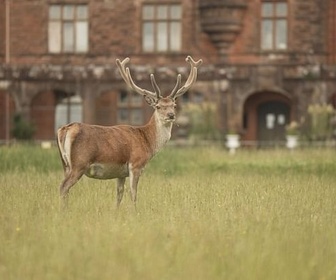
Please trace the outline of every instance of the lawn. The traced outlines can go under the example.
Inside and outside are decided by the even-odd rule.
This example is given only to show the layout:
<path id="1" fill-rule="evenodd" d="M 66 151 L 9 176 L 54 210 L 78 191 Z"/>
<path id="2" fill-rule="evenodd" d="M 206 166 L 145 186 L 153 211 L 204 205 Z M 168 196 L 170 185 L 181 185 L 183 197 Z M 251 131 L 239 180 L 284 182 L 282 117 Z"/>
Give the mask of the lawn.
<path id="1" fill-rule="evenodd" d="M 116 186 L 113 180 L 102 181 L 84 178 L 71 189 L 68 211 L 59 211 L 59 185 L 63 175 L 56 149 L 43 150 L 37 147 L 20 146 L 8 148 L 0 146 L 0 279 L 65 279 L 219 279 L 268 279 L 336 279 L 336 151 L 331 149 L 304 149 L 291 152 L 284 149 L 266 150 L 240 150 L 232 157 L 224 148 L 166 148 L 150 162 L 139 182 L 137 213 L 127 192 L 120 209 L 116 210 Z"/>

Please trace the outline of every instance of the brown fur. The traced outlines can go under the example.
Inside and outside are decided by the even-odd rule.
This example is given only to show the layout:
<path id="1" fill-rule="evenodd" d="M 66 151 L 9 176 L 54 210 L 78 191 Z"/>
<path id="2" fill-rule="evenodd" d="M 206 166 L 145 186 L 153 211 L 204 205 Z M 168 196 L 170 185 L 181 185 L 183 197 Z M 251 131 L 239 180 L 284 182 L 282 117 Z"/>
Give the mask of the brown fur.
<path id="1" fill-rule="evenodd" d="M 175 120 L 175 101 L 164 98 L 162 101 L 157 103 L 162 105 L 153 115 L 149 122 L 145 125 L 136 127 L 127 125 L 107 126 L 92 125 L 81 123 L 72 123 L 61 127 L 58 131 L 57 136 L 59 151 L 63 164 L 65 177 L 60 186 L 60 193 L 63 198 L 66 198 L 70 189 L 84 174 L 90 177 L 98 179 L 118 179 L 118 205 L 120 204 L 124 188 L 125 178 L 132 175 L 131 188 L 132 198 L 135 203 L 137 183 L 142 172 L 148 162 L 160 148 L 158 140 L 161 137 L 164 143 L 168 141 L 171 136 L 159 136 L 160 132 L 160 127 L 170 133 L 172 121 L 166 121 L 169 114 L 173 114 Z"/>
<path id="2" fill-rule="evenodd" d="M 123 196 L 124 190 L 125 178 L 130 176 L 130 188 L 133 202 L 136 203 L 137 187 L 140 176 L 147 163 L 162 147 L 171 137 L 172 124 L 175 120 L 175 99 L 186 92 L 193 84 L 196 80 L 197 74 L 197 68 L 201 65 L 202 59 L 196 62 L 189 56 L 185 59 L 191 65 L 191 70 L 185 85 L 181 87 L 181 74 L 178 75 L 176 84 L 169 97 L 163 97 L 152 73 L 150 77 L 154 92 L 142 89 L 135 85 L 130 73 L 130 69 L 126 65 L 130 58 L 126 58 L 122 61 L 116 60 L 119 71 L 126 84 L 136 92 L 144 97 L 148 104 L 154 108 L 154 114 L 148 123 L 144 126 L 137 127 L 126 125 L 119 125 L 110 127 L 77 123 L 68 124 L 60 128 L 57 135 L 57 142 L 64 170 L 64 179 L 61 184 L 60 189 L 61 198 L 67 198 L 70 189 L 84 174 L 91 178 L 100 179 L 110 179 L 117 178 L 117 205 L 119 206 Z"/>

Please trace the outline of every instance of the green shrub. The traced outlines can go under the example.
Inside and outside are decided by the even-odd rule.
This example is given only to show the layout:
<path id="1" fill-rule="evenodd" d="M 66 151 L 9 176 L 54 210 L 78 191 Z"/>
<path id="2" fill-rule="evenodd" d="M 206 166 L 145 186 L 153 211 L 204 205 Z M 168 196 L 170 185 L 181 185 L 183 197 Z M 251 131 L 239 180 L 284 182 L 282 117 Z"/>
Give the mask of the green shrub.
<path id="1" fill-rule="evenodd" d="M 196 140 L 217 140 L 219 137 L 219 132 L 216 126 L 216 104 L 209 102 L 204 102 L 200 103 L 191 103 L 185 106 L 184 111 L 189 117 L 191 127 L 189 136 Z"/>
<path id="2" fill-rule="evenodd" d="M 14 127 L 12 130 L 12 135 L 18 140 L 31 140 L 34 134 L 35 130 L 35 129 L 32 123 L 28 122 L 23 118 L 21 114 L 16 114 L 14 117 L 13 121 L 14 123 Z"/>
<path id="3" fill-rule="evenodd" d="M 309 140 L 318 141 L 323 141 L 331 139 L 333 130 L 331 119 L 336 114 L 332 106 L 327 104 L 313 104 L 308 107 L 308 119 L 307 134 Z"/>

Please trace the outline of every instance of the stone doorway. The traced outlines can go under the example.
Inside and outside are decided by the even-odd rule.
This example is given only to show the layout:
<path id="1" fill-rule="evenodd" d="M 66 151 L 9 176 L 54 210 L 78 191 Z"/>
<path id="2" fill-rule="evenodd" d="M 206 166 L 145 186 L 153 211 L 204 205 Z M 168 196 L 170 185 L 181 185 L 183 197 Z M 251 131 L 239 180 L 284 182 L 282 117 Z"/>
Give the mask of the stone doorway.
<path id="1" fill-rule="evenodd" d="M 257 109 L 257 117 L 258 121 L 257 126 L 257 138 L 259 145 L 270 145 L 271 143 L 275 144 L 285 140 L 286 133 L 285 128 L 289 122 L 289 118 L 290 108 L 286 103 L 277 101 L 268 101 L 270 102 L 265 102 L 259 105 Z"/>
<path id="2" fill-rule="evenodd" d="M 293 114 L 292 100 L 286 95 L 282 93 L 269 91 L 264 91 L 252 94 L 247 98 L 244 104 L 243 115 L 243 129 L 242 140 L 247 143 L 258 144 L 258 145 L 274 143 L 285 140 L 285 126 L 291 121 Z"/>

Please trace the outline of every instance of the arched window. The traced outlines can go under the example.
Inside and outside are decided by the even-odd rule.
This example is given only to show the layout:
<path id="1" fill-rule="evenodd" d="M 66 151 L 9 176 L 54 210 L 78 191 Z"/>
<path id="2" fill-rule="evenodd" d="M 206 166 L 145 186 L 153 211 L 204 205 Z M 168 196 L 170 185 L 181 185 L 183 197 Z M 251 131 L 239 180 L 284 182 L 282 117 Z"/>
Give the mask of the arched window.
<path id="1" fill-rule="evenodd" d="M 80 96 L 77 95 L 73 96 L 64 98 L 57 104 L 55 112 L 55 130 L 56 132 L 59 127 L 68 123 L 75 122 L 82 122 L 83 118 L 82 99 Z"/>
<path id="2" fill-rule="evenodd" d="M 125 124 L 125 123 L 133 125 L 143 125 L 144 123 L 144 119 L 143 98 L 141 95 L 126 91 L 120 91 L 118 96 L 118 100 L 117 102 L 118 106 L 117 113 L 117 123 L 120 124 Z"/>

